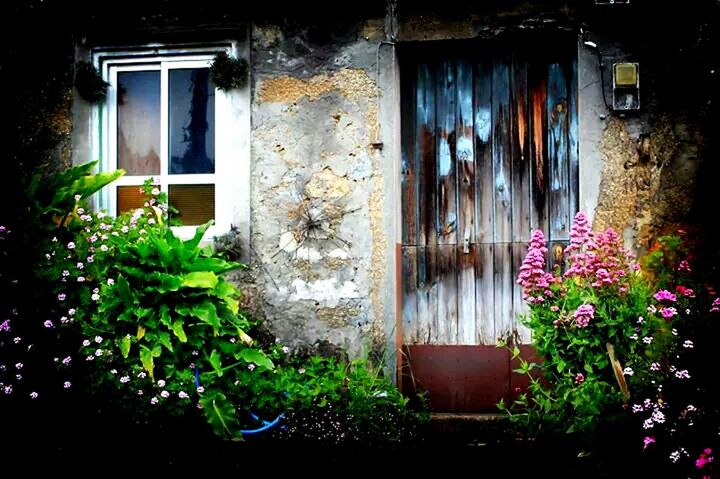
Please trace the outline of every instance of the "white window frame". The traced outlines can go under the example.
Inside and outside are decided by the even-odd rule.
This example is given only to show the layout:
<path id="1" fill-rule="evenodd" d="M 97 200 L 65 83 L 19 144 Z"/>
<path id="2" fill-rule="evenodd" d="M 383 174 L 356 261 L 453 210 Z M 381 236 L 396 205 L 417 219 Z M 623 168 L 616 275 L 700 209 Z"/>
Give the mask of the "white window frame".
<path id="1" fill-rule="evenodd" d="M 209 67 L 212 59 L 217 52 L 224 51 L 234 57 L 241 53 L 236 42 L 222 42 L 214 45 L 157 46 L 153 45 L 125 49 L 119 48 L 95 49 L 91 59 L 109 85 L 106 101 L 94 109 L 91 120 L 93 133 L 91 139 L 94 158 L 100 158 L 100 171 L 112 171 L 117 169 L 117 73 L 128 71 L 159 71 L 161 76 L 160 176 L 124 176 L 101 191 L 99 197 L 99 207 L 115 215 L 117 204 L 117 187 L 141 185 L 146 178 L 153 178 L 163 192 L 167 192 L 169 185 L 215 184 L 215 221 L 206 234 L 205 240 L 229 232 L 232 226 L 238 227 L 243 238 L 249 238 L 250 186 L 250 95 L 249 88 L 225 92 L 216 88 L 214 109 L 215 113 L 215 172 L 207 174 L 169 174 L 169 136 L 168 125 L 169 109 L 168 76 L 170 70 Z M 197 224 L 172 228 L 182 238 L 193 237 Z"/>

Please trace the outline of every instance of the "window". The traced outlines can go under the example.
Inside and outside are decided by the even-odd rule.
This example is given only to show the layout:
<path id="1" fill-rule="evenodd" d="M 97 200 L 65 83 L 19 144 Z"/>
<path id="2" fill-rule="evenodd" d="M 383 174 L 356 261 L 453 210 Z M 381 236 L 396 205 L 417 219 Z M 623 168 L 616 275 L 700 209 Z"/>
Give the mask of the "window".
<path id="1" fill-rule="evenodd" d="M 152 178 L 161 190 L 168 193 L 169 204 L 179 211 L 173 216 L 184 224 L 175 230 L 182 237 L 192 236 L 196 226 L 214 220 L 208 236 L 221 234 L 230 230 L 231 225 L 242 227 L 248 223 L 249 209 L 249 97 L 246 91 L 226 92 L 216 89 L 211 79 L 209 67 L 215 53 L 223 48 L 232 54 L 234 49 L 230 46 L 191 47 L 171 49 L 141 48 L 128 51 L 97 50 L 93 57 L 109 86 L 106 102 L 95 114 L 96 152 L 101 159 L 102 169 L 108 171 L 121 168 L 127 173 L 102 193 L 99 205 L 115 215 L 142 206 L 140 187 L 146 179 Z"/>

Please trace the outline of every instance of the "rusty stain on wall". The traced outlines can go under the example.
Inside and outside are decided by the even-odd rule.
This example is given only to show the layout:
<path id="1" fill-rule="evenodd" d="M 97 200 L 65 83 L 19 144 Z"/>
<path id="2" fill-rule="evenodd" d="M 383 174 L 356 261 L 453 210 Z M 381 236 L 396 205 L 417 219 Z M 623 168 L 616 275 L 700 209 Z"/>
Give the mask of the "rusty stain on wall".
<path id="1" fill-rule="evenodd" d="M 266 79 L 262 83 L 258 95 L 258 102 L 294 103 L 304 97 L 312 101 L 335 90 L 339 91 L 341 95 L 351 100 L 366 99 L 373 97 L 376 91 L 375 81 L 362 69 L 343 69 L 329 74 L 320 74 L 307 79 L 303 79 L 286 75 Z"/>
<path id="2" fill-rule="evenodd" d="M 305 186 L 305 192 L 309 198 L 321 198 L 338 199 L 347 195 L 351 190 L 347 178 L 335 175 L 329 167 L 325 167 L 322 171 L 313 174 L 308 182 Z"/>

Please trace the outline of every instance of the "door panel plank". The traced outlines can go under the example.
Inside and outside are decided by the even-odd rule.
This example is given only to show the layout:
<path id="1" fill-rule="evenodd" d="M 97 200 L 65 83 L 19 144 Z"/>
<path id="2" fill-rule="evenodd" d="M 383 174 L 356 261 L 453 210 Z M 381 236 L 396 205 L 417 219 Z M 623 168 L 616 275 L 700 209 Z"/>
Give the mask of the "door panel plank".
<path id="1" fill-rule="evenodd" d="M 494 241 L 503 243 L 512 241 L 512 173 L 510 139 L 510 78 L 509 57 L 500 55 L 493 63 L 492 110 L 493 119 L 492 126 L 492 159 L 493 169 L 495 212 Z"/>
<path id="2" fill-rule="evenodd" d="M 513 204 L 512 223 L 512 242 L 529 241 L 530 233 L 530 160 L 528 149 L 529 137 L 527 115 L 527 65 L 524 58 L 515 55 L 513 62 L 511 97 L 511 135 L 512 183 Z"/>
<path id="3" fill-rule="evenodd" d="M 488 345 L 492 345 L 496 344 L 495 313 L 495 304 L 494 283 L 495 279 L 494 270 L 494 245 L 491 243 L 482 243 L 477 245 L 477 250 L 475 267 L 476 287 L 476 327 L 478 344 Z"/>
<path id="4" fill-rule="evenodd" d="M 491 179 L 493 177 L 491 136 L 492 130 L 492 64 L 486 60 L 475 65 L 474 108 L 475 159 L 476 163 L 475 174 L 475 189 L 476 193 L 475 212 L 476 231 L 475 238 L 477 243 L 491 243 L 494 239 L 494 191 Z"/>
<path id="5" fill-rule="evenodd" d="M 550 182 L 549 183 L 549 233 L 551 240 L 567 240 L 569 236 L 570 221 L 569 217 L 568 178 L 568 117 L 567 84 L 563 67 L 557 63 L 553 63 L 548 66 L 547 108 L 548 126 L 547 135 Z"/>
<path id="6" fill-rule="evenodd" d="M 401 91 L 405 93 L 401 95 L 401 139 L 402 143 L 401 154 L 401 201 L 402 245 L 417 245 L 417 216 L 418 212 L 417 193 L 416 135 L 417 129 L 416 122 L 417 114 L 417 74 L 414 75 L 401 75 Z"/>
<path id="7" fill-rule="evenodd" d="M 512 243 L 496 243 L 494 246 L 494 282 L 493 286 L 494 292 L 494 314 L 495 332 L 496 338 L 500 338 L 507 339 L 511 334 L 513 327 L 512 309 L 513 299 L 513 290 Z"/>
<path id="8" fill-rule="evenodd" d="M 418 245 L 435 245 L 437 241 L 436 228 L 435 224 L 437 207 L 436 186 L 436 142 L 435 137 L 436 123 L 435 76 L 431 65 L 421 64 L 418 68 L 417 82 L 416 155 L 416 167 L 418 182 L 418 230 L 417 241 Z"/>
<path id="9" fill-rule="evenodd" d="M 456 91 L 455 66 L 455 61 L 445 61 L 440 63 L 437 70 L 436 111 L 437 130 L 436 134 L 437 174 L 437 193 L 438 203 L 437 218 L 438 244 L 457 244 L 457 187 L 456 164 L 456 139 L 455 124 L 457 95 Z"/>
<path id="10" fill-rule="evenodd" d="M 546 67 L 542 65 L 532 64 L 529 67 L 529 122 L 530 126 L 531 202 L 531 229 L 540 229 L 547 233 L 548 227 L 547 187 L 548 181 L 547 150 L 546 134 L 547 124 L 546 100 L 547 94 Z"/>
<path id="11" fill-rule="evenodd" d="M 569 171 L 568 186 L 569 214 L 571 222 L 579 208 L 578 204 L 579 198 L 579 144 L 578 101 L 578 69 L 577 62 L 573 61 L 570 67 L 571 73 L 568 88 L 568 159 Z"/>
<path id="12" fill-rule="evenodd" d="M 467 246 L 467 252 L 463 246 L 457 246 L 457 259 L 458 281 L 457 299 L 458 305 L 458 344 L 472 345 L 477 343 L 476 304 L 476 279 L 475 272 L 476 252 L 479 245 L 471 244 Z"/>
<path id="13" fill-rule="evenodd" d="M 417 288 L 418 297 L 417 300 L 417 341 L 421 344 L 436 344 L 438 337 L 438 329 L 437 306 L 438 296 L 437 273 L 437 246 L 417 247 L 417 275 L 418 279 Z"/>
<path id="14" fill-rule="evenodd" d="M 438 251 L 437 263 L 438 267 L 437 280 L 438 284 L 437 311 L 437 318 L 438 324 L 436 344 L 450 345 L 458 343 L 458 293 L 456 245 L 439 245 Z"/>
<path id="15" fill-rule="evenodd" d="M 418 297 L 417 282 L 418 284 L 417 265 L 417 247 L 413 246 L 402 246 L 402 316 L 403 338 L 405 344 L 417 344 L 419 340 L 417 329 L 418 305 L 417 303 Z"/>
<path id="16" fill-rule="evenodd" d="M 458 243 L 462 245 L 463 251 L 469 253 L 470 245 L 475 242 L 475 160 L 473 139 L 474 135 L 473 129 L 474 125 L 473 110 L 473 68 L 470 62 L 460 60 L 457 64 L 457 89 L 456 142 L 455 148 L 457 165 L 458 193 Z"/>

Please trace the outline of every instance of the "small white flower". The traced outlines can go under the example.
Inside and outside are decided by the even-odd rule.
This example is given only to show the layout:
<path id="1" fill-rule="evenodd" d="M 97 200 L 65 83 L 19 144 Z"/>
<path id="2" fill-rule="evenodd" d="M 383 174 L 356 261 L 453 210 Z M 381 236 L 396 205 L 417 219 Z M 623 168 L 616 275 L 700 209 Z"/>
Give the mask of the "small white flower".
<path id="1" fill-rule="evenodd" d="M 141 389 L 137 391 L 137 393 L 140 397 L 141 396 L 145 393 L 142 392 L 144 391 L 142 390 Z"/>
<path id="2" fill-rule="evenodd" d="M 189 396 L 186 392 L 182 391 L 181 390 L 178 394 L 178 397 L 181 399 L 185 399 L 189 397 Z"/>
<path id="3" fill-rule="evenodd" d="M 669 456 L 670 460 L 674 463 L 676 463 L 680 458 L 680 452 L 678 451 L 673 451 Z"/>
<path id="4" fill-rule="evenodd" d="M 93 263 L 94 261 L 94 257 L 92 256 L 88 256 L 86 259 L 87 262 L 89 263 Z"/>
<path id="5" fill-rule="evenodd" d="M 158 404 L 159 400 L 157 397 L 152 397 L 150 401 L 150 403 L 154 405 Z"/>
<path id="6" fill-rule="evenodd" d="M 290 350 L 289 347 L 285 346 L 283 346 L 282 350 L 285 354 L 289 353 Z"/>
<path id="7" fill-rule="evenodd" d="M 303 374 L 305 373 L 305 369 L 303 368 L 299 368 L 298 371 L 299 374 Z"/>
<path id="8" fill-rule="evenodd" d="M 95 357 L 93 355 L 89 355 L 86 357 L 86 361 L 90 361 L 94 360 Z"/>
<path id="9" fill-rule="evenodd" d="M 697 408 L 691 404 L 686 407 L 686 409 L 688 412 L 692 412 L 697 411 Z"/>
<path id="10" fill-rule="evenodd" d="M 23 367 L 24 366 L 23 363 L 19 362 L 15 364 L 15 368 L 19 370 L 21 370 Z"/>
<path id="11" fill-rule="evenodd" d="M 140 379 L 144 379 L 146 377 L 146 373 L 143 371 L 142 371 L 137 374 L 137 375 Z"/>
<path id="12" fill-rule="evenodd" d="M 91 300 L 96 301 L 98 301 L 100 298 L 99 294 L 95 293 L 94 292 L 91 296 Z"/>
<path id="13" fill-rule="evenodd" d="M 158 380 L 157 383 L 158 387 L 162 388 L 163 387 L 167 384 L 166 383 L 165 381 L 161 379 L 162 380 Z"/>
<path id="14" fill-rule="evenodd" d="M 627 367 L 623 370 L 623 374 L 627 376 L 631 376 L 635 373 L 634 372 L 631 367 Z"/>
<path id="15" fill-rule="evenodd" d="M 62 316 L 60 319 L 60 321 L 62 324 L 66 324 L 70 322 L 69 321 L 67 317 L 66 316 Z"/>
<path id="16" fill-rule="evenodd" d="M 103 350 L 98 348 L 98 350 L 97 348 L 94 354 L 98 357 L 102 355 L 103 354 Z"/>
<path id="17" fill-rule="evenodd" d="M 197 392 L 201 394 L 204 393 L 205 390 L 203 386 L 200 386 L 196 388 Z"/>
<path id="18" fill-rule="evenodd" d="M 645 336 L 647 337 L 643 337 L 643 343 L 648 344 L 652 343 L 653 339 L 653 337 L 649 336 Z"/>
<path id="19" fill-rule="evenodd" d="M 691 349 L 694 348 L 694 345 L 692 341 L 691 340 L 687 340 L 683 342 L 683 347 Z"/>
<path id="20" fill-rule="evenodd" d="M 632 412 L 635 413 L 641 412 L 645 409 L 639 404 L 634 404 L 632 407 Z"/>
<path id="21" fill-rule="evenodd" d="M 63 270 L 62 275 L 64 277 L 66 277 L 70 275 L 70 272 L 67 270 Z"/>
<path id="22" fill-rule="evenodd" d="M 250 371 L 252 371 L 256 368 L 255 364 L 251 363 L 249 364 L 247 365 L 249 366 L 247 366 Z"/>
<path id="23" fill-rule="evenodd" d="M 127 233 L 129 230 L 128 226 L 125 225 L 121 227 L 121 232 L 123 233 Z"/>
<path id="24" fill-rule="evenodd" d="M 130 381 L 130 380 L 129 376 L 125 375 L 126 376 L 122 376 L 119 381 L 122 383 L 126 383 Z"/>
<path id="25" fill-rule="evenodd" d="M 33 392 L 30 393 L 30 397 L 33 399 L 36 399 L 38 397 L 38 393 L 33 391 Z"/>
<path id="26" fill-rule="evenodd" d="M 108 249 L 109 249 L 107 245 L 104 244 L 100 246 L 100 250 L 104 252 L 108 251 Z"/>
<path id="27" fill-rule="evenodd" d="M 63 385 L 64 389 L 68 389 L 71 388 L 71 382 L 69 381 L 65 381 Z"/>
<path id="28" fill-rule="evenodd" d="M 114 285 L 115 281 L 113 280 L 115 279 L 109 278 L 108 277 L 107 284 L 110 286 Z"/>
<path id="29" fill-rule="evenodd" d="M 170 395 L 170 393 L 168 391 L 164 390 L 159 394 L 164 398 L 168 398 Z"/>
<path id="30" fill-rule="evenodd" d="M 68 311 L 68 315 L 72 316 L 75 315 L 76 311 L 74 308 L 70 308 Z"/>
<path id="31" fill-rule="evenodd" d="M 638 316 L 637 323 L 639 324 L 643 324 L 645 321 L 643 317 L 641 315 L 639 318 Z"/>
<path id="32" fill-rule="evenodd" d="M 85 212 L 84 208 L 78 208 L 77 213 L 80 215 L 84 215 Z"/>
<path id="33" fill-rule="evenodd" d="M 151 194 L 156 196 L 160 194 L 160 190 L 158 188 L 154 188 L 151 190 Z"/>
<path id="34" fill-rule="evenodd" d="M 639 339 L 639 336 L 637 334 L 633 334 L 629 336 L 630 339 L 635 340 Z"/>
<path id="35" fill-rule="evenodd" d="M 80 200 L 82 196 L 79 194 L 78 194 L 74 195 L 74 197 L 75 201 L 79 201 Z"/>
<path id="36" fill-rule="evenodd" d="M 643 423 L 643 428 L 645 429 L 649 429 L 653 427 L 654 425 L 653 420 L 651 419 L 646 419 Z"/>
<path id="37" fill-rule="evenodd" d="M 77 278 L 77 282 L 83 282 L 85 281 L 85 277 L 83 276 L 78 276 Z"/>
<path id="38" fill-rule="evenodd" d="M 110 373 L 114 375 L 117 374 L 118 370 L 117 372 L 117 369 L 114 369 L 114 368 L 110 370 Z"/>
<path id="39" fill-rule="evenodd" d="M 67 246 L 68 249 L 74 249 L 76 247 L 75 243 L 71 241 L 71 242 L 68 243 Z"/>
<path id="40" fill-rule="evenodd" d="M 671 331 L 672 334 L 676 336 L 678 335 L 677 329 L 673 328 Z"/>
<path id="41" fill-rule="evenodd" d="M 82 270 L 84 268 L 84 264 L 81 262 L 79 262 L 76 264 L 76 268 Z"/>
<path id="42" fill-rule="evenodd" d="M 19 344 L 20 343 L 22 339 L 19 337 L 15 337 L 13 340 L 15 344 Z"/>
<path id="43" fill-rule="evenodd" d="M 680 379 L 688 379 L 692 376 L 690 376 L 688 371 L 686 370 L 681 370 L 676 372 L 675 371 L 675 376 Z"/>
<path id="44" fill-rule="evenodd" d="M 661 365 L 657 362 L 653 362 L 650 367 L 650 370 L 653 371 L 658 371 L 661 369 Z"/>
<path id="45" fill-rule="evenodd" d="M 91 344 L 89 340 L 85 339 L 84 341 L 83 339 L 82 346 L 87 347 L 91 345 L 89 344 Z"/>
<path id="46" fill-rule="evenodd" d="M 99 344 L 100 343 L 102 343 L 103 339 L 101 336 L 97 335 L 96 335 L 94 339 L 95 342 Z"/>
<path id="47" fill-rule="evenodd" d="M 657 423 L 664 423 L 665 421 L 665 417 L 663 413 L 658 409 L 656 409 L 652 414 L 652 420 Z"/>

